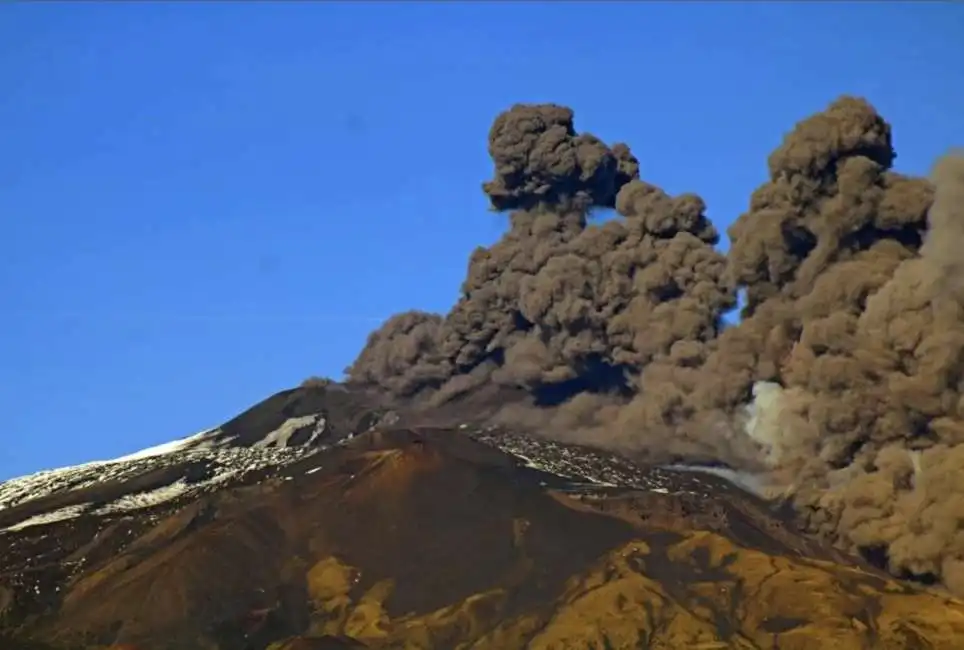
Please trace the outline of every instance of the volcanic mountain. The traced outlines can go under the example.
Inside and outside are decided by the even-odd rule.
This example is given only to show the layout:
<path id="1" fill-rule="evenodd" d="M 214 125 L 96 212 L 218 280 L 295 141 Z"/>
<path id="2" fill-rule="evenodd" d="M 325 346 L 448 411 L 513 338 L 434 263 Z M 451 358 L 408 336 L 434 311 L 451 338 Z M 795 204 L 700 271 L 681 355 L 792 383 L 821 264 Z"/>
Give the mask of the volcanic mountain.
<path id="1" fill-rule="evenodd" d="M 348 384 L 316 381 L 275 395 L 218 428 L 128 457 L 16 478 L 0 485 L 0 646 L 5 650 L 316 650 L 342 648 L 467 650 L 683 648 L 964 648 L 964 602 L 899 580 L 798 533 L 790 513 L 742 489 L 719 472 L 634 463 L 627 458 L 492 425 L 488 412 L 514 395 L 494 392 L 433 411 L 392 408 L 376 394 Z"/>
<path id="2" fill-rule="evenodd" d="M 767 177 L 729 228 L 726 252 L 698 194 L 670 194 L 643 179 L 646 168 L 625 143 L 608 144 L 575 126 L 573 110 L 554 104 L 517 104 L 495 117 L 487 139 L 493 174 L 482 186 L 493 212 L 507 214 L 508 228 L 497 242 L 472 252 L 458 299 L 446 314 L 409 311 L 392 316 L 371 334 L 341 383 L 318 379 L 277 394 L 220 427 L 124 458 L 40 473 L 0 484 L 0 650 L 310 650 L 363 647 L 375 650 L 882 649 L 964 649 L 964 601 L 964 555 L 964 288 L 960 252 L 964 244 L 964 155 L 942 157 L 927 180 L 896 172 L 891 125 L 864 99 L 845 95 L 794 126 L 767 160 Z M 726 322 L 743 296 L 738 322 Z"/>

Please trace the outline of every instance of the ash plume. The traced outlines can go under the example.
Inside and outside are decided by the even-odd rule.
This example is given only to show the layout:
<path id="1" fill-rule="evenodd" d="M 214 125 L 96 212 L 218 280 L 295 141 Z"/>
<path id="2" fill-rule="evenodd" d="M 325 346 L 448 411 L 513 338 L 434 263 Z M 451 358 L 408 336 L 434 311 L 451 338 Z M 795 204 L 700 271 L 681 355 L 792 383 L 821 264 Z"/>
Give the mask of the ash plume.
<path id="1" fill-rule="evenodd" d="M 838 128 L 819 124 L 837 142 L 862 144 L 819 160 L 834 161 L 832 169 L 811 162 L 788 169 L 776 154 L 771 160 L 771 181 L 754 195 L 768 197 L 735 223 L 731 269 L 745 286 L 756 288 L 741 325 L 718 341 L 719 369 L 751 368 L 755 413 L 746 421 L 748 434 L 766 450 L 767 479 L 797 504 L 810 530 L 869 558 L 898 576 L 942 584 L 958 595 L 964 594 L 964 542 L 956 531 L 964 515 L 964 403 L 961 399 L 964 352 L 964 318 L 959 261 L 951 252 L 964 245 L 964 158 L 947 156 L 935 165 L 931 182 L 899 176 L 886 169 L 890 133 L 869 117 L 870 106 L 847 99 L 831 106 L 841 122 Z M 804 121 L 781 148 L 786 152 L 797 136 L 816 129 Z M 778 191 L 779 186 L 808 189 L 804 194 Z M 708 390 L 706 394 L 733 400 L 725 391 Z M 746 333 L 756 345 L 733 341 Z M 777 221 L 769 231 L 764 220 Z"/>
<path id="2" fill-rule="evenodd" d="M 576 202 L 584 207 L 595 206 L 612 207 L 619 188 L 629 180 L 638 176 L 638 163 L 625 145 L 617 144 L 611 149 L 593 135 L 575 133 L 572 109 L 552 104 L 534 105 L 517 104 L 497 117 L 490 130 L 488 151 L 495 165 L 495 178 L 482 185 L 495 210 L 529 209 L 543 203 L 557 205 L 564 202 Z"/>
<path id="3" fill-rule="evenodd" d="M 352 367 L 352 379 L 360 383 L 380 388 L 392 395 L 403 397 L 411 397 L 424 387 L 445 378 L 437 353 L 438 333 L 444 319 L 440 315 L 414 310 L 392 316 L 378 329 L 369 334 L 365 347 Z"/>
<path id="4" fill-rule="evenodd" d="M 572 110 L 554 105 L 516 105 L 496 118 L 488 138 L 496 174 L 483 187 L 494 211 L 509 212 L 509 229 L 497 243 L 472 253 L 459 301 L 447 315 L 405 314 L 391 318 L 370 340 L 347 374 L 350 382 L 378 387 L 400 400 L 436 406 L 484 386 L 522 389 L 529 399 L 505 406 L 501 420 L 546 435 L 612 448 L 652 462 L 721 466 L 750 489 L 793 502 L 810 530 L 903 576 L 941 584 L 964 596 L 964 537 L 956 533 L 964 513 L 964 371 L 964 201 L 964 161 L 958 153 L 940 160 L 929 180 L 895 173 L 891 126 L 863 99 L 843 96 L 794 127 L 768 159 L 769 179 L 752 193 L 748 209 L 729 228 L 731 247 L 726 257 L 715 248 L 719 237 L 696 194 L 672 196 L 640 178 L 638 162 L 625 144 L 609 145 L 574 128 Z M 740 323 L 724 329 L 721 316 L 734 307 L 738 290 L 747 296 Z M 619 219 L 593 223 L 596 208 L 615 208 Z"/>
<path id="5" fill-rule="evenodd" d="M 495 178 L 483 185 L 495 210 L 511 210 L 509 231 L 490 248 L 479 248 L 472 254 L 459 301 L 439 325 L 437 343 L 413 358 L 402 339 L 404 363 L 374 362 L 392 356 L 385 342 L 398 336 L 398 326 L 391 321 L 375 336 L 348 372 L 350 380 L 383 385 L 397 381 L 410 393 L 431 394 L 436 403 L 488 382 L 529 390 L 535 406 L 556 408 L 580 395 L 567 414 L 599 401 L 618 403 L 637 393 L 634 377 L 649 362 L 672 355 L 690 360 L 701 352 L 691 346 L 717 337 L 721 313 L 734 305 L 734 293 L 724 284 L 725 258 L 714 249 L 719 234 L 704 215 L 705 203 L 695 194 L 673 197 L 638 178 L 638 162 L 625 144 L 609 147 L 593 135 L 575 133 L 572 110 L 553 105 L 517 105 L 497 117 L 489 135 L 489 152 L 495 163 Z M 614 207 L 623 219 L 599 224 L 590 223 L 593 208 Z M 540 417 L 549 411 L 530 411 L 526 417 Z M 402 375 L 381 378 L 385 371 Z"/>

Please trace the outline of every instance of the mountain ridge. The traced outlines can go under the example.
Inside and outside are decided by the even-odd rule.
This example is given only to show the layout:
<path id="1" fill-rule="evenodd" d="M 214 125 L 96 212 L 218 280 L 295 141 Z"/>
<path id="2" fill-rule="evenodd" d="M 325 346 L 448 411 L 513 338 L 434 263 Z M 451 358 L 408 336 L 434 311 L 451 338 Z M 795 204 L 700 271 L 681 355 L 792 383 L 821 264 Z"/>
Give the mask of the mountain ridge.
<path id="1" fill-rule="evenodd" d="M 167 453 L 97 464 L 83 471 L 109 473 L 0 509 L 0 631 L 12 647 L 161 650 L 198 648 L 280 650 L 312 648 L 505 648 L 664 647 L 807 648 L 839 638 L 838 648 L 911 647 L 899 639 L 920 636 L 924 647 L 951 648 L 964 636 L 964 603 L 900 583 L 870 565 L 801 535 L 790 516 L 731 482 L 706 472 L 638 465 L 619 455 L 540 438 L 466 416 L 459 425 L 418 424 L 418 412 L 396 412 L 349 386 L 334 384 L 286 390 Z M 104 510 L 131 491 L 154 492 L 193 476 L 192 489 Z M 22 518 L 81 504 L 94 505 L 67 517 L 18 526 Z M 314 436 L 295 433 L 315 430 L 322 417 L 332 426 Z M 302 424 L 287 437 L 277 435 L 291 419 Z M 206 474 L 196 467 L 210 460 Z"/>

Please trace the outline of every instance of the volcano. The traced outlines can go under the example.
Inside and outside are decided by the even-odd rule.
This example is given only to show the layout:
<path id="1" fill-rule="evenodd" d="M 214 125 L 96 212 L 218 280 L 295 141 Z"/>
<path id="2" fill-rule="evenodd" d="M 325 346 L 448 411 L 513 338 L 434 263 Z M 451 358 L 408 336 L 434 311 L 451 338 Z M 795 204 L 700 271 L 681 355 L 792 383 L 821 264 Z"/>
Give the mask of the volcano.
<path id="1" fill-rule="evenodd" d="M 927 179 L 897 173 L 891 126 L 866 99 L 844 95 L 794 126 L 767 160 L 768 176 L 730 227 L 727 253 L 699 195 L 672 195 L 641 178 L 640 162 L 625 143 L 608 143 L 575 127 L 573 110 L 556 104 L 517 104 L 496 116 L 487 139 L 494 175 L 482 185 L 493 212 L 507 214 L 509 227 L 496 243 L 473 251 L 457 302 L 444 314 L 414 310 L 393 315 L 373 332 L 341 382 L 318 378 L 273 396 L 219 427 L 115 460 L 37 473 L 0 484 L 0 650 L 309 650 L 355 648 L 378 650 L 883 649 L 964 649 L 964 378 L 964 307 L 959 252 L 964 244 L 964 155 L 943 156 Z M 738 323 L 725 323 L 743 295 Z"/>
<path id="2" fill-rule="evenodd" d="M 501 403 L 512 396 L 497 394 L 448 404 L 446 410 L 393 409 L 376 394 L 348 385 L 325 381 L 278 393 L 218 428 L 119 459 L 40 473 L 0 483 L 0 647 L 11 650 L 209 650 L 434 649 L 735 648 L 960 648 L 964 643 L 964 602 L 899 580 L 799 533 L 790 512 L 760 498 L 715 472 L 636 463 L 624 457 L 497 426 L 487 416 L 486 399 Z"/>

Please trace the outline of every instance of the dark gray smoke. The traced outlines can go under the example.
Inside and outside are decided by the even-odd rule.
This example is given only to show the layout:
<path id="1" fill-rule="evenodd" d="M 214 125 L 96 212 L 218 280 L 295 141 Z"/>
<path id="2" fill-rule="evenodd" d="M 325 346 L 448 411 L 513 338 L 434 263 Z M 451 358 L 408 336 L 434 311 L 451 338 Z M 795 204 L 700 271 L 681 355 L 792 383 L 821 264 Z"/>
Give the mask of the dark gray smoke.
<path id="1" fill-rule="evenodd" d="M 964 594 L 964 539 L 957 531 L 964 517 L 964 384 L 964 316 L 959 258 L 951 252 L 964 245 L 964 158 L 949 155 L 935 165 L 931 186 L 923 183 L 912 194 L 928 195 L 930 207 L 922 247 L 919 236 L 898 247 L 893 242 L 862 268 L 866 284 L 859 289 L 859 309 L 845 310 L 857 281 L 842 285 L 845 273 L 829 269 L 797 305 L 804 324 L 779 375 L 782 386 L 772 385 L 767 421 L 760 424 L 758 437 L 770 443 L 772 472 L 805 509 L 811 529 L 879 561 L 897 575 L 929 582 L 941 581 L 956 594 Z M 907 192 L 898 204 L 911 206 Z"/>
<path id="2" fill-rule="evenodd" d="M 673 197 L 639 178 L 639 164 L 625 145 L 608 146 L 592 135 L 575 132 L 572 110 L 553 105 L 517 105 L 497 117 L 488 137 L 496 175 L 483 186 L 495 211 L 509 211 L 510 228 L 498 243 L 472 253 L 460 300 L 446 316 L 411 313 L 393 317 L 376 333 L 348 372 L 350 381 L 380 388 L 396 398 L 437 405 L 486 385 L 524 389 L 530 399 L 504 408 L 501 418 L 559 438 L 574 438 L 660 462 L 724 463 L 757 488 L 794 500 L 810 529 L 903 575 L 943 583 L 964 595 L 964 537 L 955 532 L 964 515 L 964 368 L 964 262 L 964 161 L 952 155 L 937 164 L 931 181 L 894 173 L 891 127 L 865 100 L 843 96 L 823 111 L 798 123 L 769 158 L 769 180 L 753 192 L 748 209 L 730 228 L 731 248 L 726 257 L 717 251 L 718 233 L 705 216 L 704 202 L 693 193 Z M 738 289 L 748 297 L 739 326 L 723 329 L 721 316 L 734 306 Z M 621 219 L 594 224 L 593 209 L 615 207 Z"/>
<path id="3" fill-rule="evenodd" d="M 512 209 L 509 231 L 493 247 L 477 249 L 472 255 L 461 298 L 448 315 L 432 323 L 438 334 L 434 344 L 425 343 L 414 358 L 408 326 L 400 328 L 395 318 L 375 334 L 348 373 L 351 380 L 381 386 L 401 396 L 431 393 L 444 400 L 486 381 L 528 389 L 537 405 L 555 407 L 582 393 L 626 400 L 637 392 L 635 377 L 640 369 L 659 357 L 697 355 L 691 344 L 716 338 L 720 327 L 720 314 L 734 305 L 734 293 L 724 284 L 725 258 L 714 249 L 719 235 L 704 215 L 705 205 L 699 197 L 689 194 L 673 197 L 638 178 L 638 163 L 624 144 L 608 147 L 592 135 L 575 133 L 571 110 L 552 105 L 517 105 L 497 118 L 489 134 L 489 151 L 496 164 L 496 177 L 483 185 L 495 210 Z M 588 223 L 593 208 L 614 207 L 624 219 L 599 225 Z"/>

